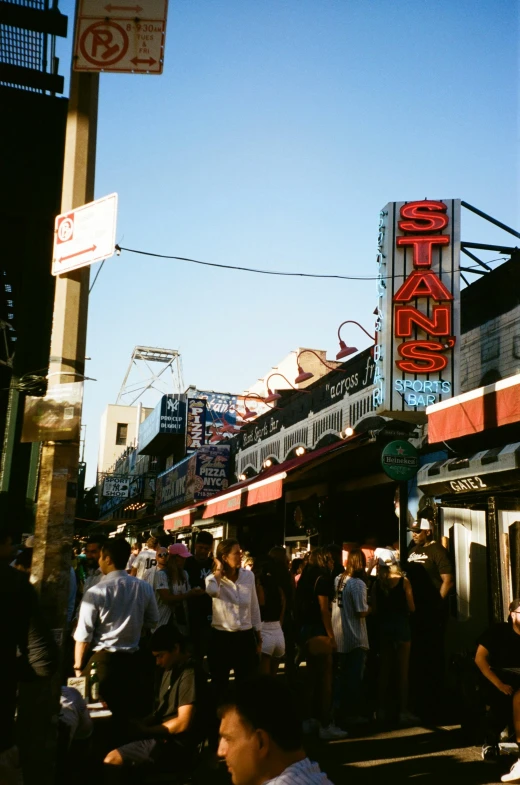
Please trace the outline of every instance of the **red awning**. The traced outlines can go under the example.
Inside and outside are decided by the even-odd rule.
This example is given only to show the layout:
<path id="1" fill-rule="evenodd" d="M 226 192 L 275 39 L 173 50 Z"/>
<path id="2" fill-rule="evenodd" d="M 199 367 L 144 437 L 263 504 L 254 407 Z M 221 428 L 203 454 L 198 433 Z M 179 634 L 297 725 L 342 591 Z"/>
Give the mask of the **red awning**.
<path id="1" fill-rule="evenodd" d="M 520 374 L 478 389 L 477 389 L 427 408 L 428 422 L 428 439 L 431 444 L 477 433 L 490 429 L 520 421 Z"/>
<path id="2" fill-rule="evenodd" d="M 350 442 L 360 438 L 360 435 L 355 435 L 347 439 L 330 445 L 271 467 L 258 476 L 236 484 L 227 490 L 219 493 L 210 498 L 164 516 L 164 529 L 169 530 L 192 525 L 197 509 L 204 507 L 201 518 L 205 519 L 222 515 L 259 504 L 274 501 L 283 495 L 283 482 L 286 478 L 288 473 L 320 460 L 329 453 L 342 450 Z"/>

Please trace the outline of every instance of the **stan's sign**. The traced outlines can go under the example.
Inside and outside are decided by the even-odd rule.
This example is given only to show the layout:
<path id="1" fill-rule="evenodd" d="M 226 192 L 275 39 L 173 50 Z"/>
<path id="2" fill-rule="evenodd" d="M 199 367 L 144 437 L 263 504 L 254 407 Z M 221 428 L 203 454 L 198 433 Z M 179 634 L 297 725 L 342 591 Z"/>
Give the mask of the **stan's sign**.
<path id="1" fill-rule="evenodd" d="M 458 394 L 458 340 L 460 332 L 459 293 L 460 200 L 433 201 L 424 200 L 410 203 L 389 203 L 380 214 L 377 263 L 379 267 L 376 333 L 377 341 L 373 357 L 376 363 L 374 401 L 377 413 L 402 412 L 412 419 L 427 406 Z"/>

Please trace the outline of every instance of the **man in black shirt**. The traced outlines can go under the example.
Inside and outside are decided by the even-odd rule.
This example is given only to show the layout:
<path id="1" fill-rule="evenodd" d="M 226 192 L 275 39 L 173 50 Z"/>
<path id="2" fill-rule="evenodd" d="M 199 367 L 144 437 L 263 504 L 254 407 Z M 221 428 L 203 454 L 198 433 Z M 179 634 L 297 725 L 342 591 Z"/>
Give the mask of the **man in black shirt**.
<path id="1" fill-rule="evenodd" d="M 187 652 L 185 639 L 176 628 L 166 625 L 158 628 L 151 637 L 150 645 L 158 666 L 165 670 L 157 693 L 155 711 L 143 720 L 133 723 L 137 734 L 140 738 L 109 752 L 104 761 L 108 767 L 118 767 L 152 763 L 163 769 L 178 771 L 190 766 L 198 743 L 203 739 L 206 731 L 208 715 L 207 686 L 206 678 Z"/>
<path id="2" fill-rule="evenodd" d="M 190 598 L 188 606 L 190 621 L 191 636 L 193 644 L 194 656 L 201 661 L 207 653 L 210 636 L 212 616 L 212 600 L 205 592 L 206 587 L 205 578 L 213 572 L 214 560 L 212 555 L 213 537 L 209 531 L 201 531 L 197 536 L 192 557 L 186 560 L 184 568 L 188 575 L 191 589 L 200 587 L 205 593 Z"/>
<path id="3" fill-rule="evenodd" d="M 408 565 L 407 576 L 411 582 L 416 610 L 412 619 L 411 681 L 415 688 L 416 710 L 424 718 L 435 720 L 442 701 L 442 690 L 444 674 L 444 641 L 448 613 L 447 598 L 454 584 L 452 563 L 448 551 L 439 543 L 434 540 L 431 522 L 425 518 L 420 518 L 410 525 L 413 543 L 408 555 Z M 424 681 L 424 668 L 426 662 L 430 671 L 428 680 Z"/>
<path id="4" fill-rule="evenodd" d="M 516 598 L 509 606 L 510 614 L 508 622 L 495 624 L 480 636 L 475 661 L 484 678 L 483 685 L 484 696 L 489 709 L 486 715 L 486 735 L 481 755 L 485 761 L 496 760 L 498 756 L 498 744 L 500 733 L 509 722 L 512 714 L 515 730 L 516 740 L 520 745 L 520 598 Z M 510 772 L 502 777 L 502 782 L 520 782 L 520 761 L 516 761 Z"/>

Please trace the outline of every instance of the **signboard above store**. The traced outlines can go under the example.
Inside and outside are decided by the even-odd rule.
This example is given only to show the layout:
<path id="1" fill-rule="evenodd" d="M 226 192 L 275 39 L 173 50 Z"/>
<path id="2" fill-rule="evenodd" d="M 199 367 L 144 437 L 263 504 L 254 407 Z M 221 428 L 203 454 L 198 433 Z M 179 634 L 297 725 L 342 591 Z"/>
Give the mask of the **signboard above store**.
<path id="1" fill-rule="evenodd" d="M 416 448 L 407 441 L 402 440 L 398 440 L 388 443 L 383 450 L 381 460 L 382 467 L 385 473 L 392 479 L 398 481 L 407 481 L 413 479 L 419 470 L 420 461 L 419 454 Z"/>
<path id="2" fill-rule="evenodd" d="M 111 476 L 105 478 L 103 485 L 103 497 L 128 498 L 130 486 L 130 477 L 115 477 Z"/>
<path id="3" fill-rule="evenodd" d="M 460 200 L 426 200 L 414 202 L 388 203 L 380 214 L 377 263 L 379 268 L 375 358 L 374 404 L 379 415 L 400 413 L 404 419 L 423 420 L 426 407 L 457 394 L 459 385 L 459 348 L 460 326 L 459 292 L 460 218 Z"/>
<path id="4" fill-rule="evenodd" d="M 163 396 L 149 416 L 142 422 L 139 429 L 138 454 L 162 456 L 174 453 L 178 445 L 173 441 L 171 437 L 180 437 L 183 449 L 186 431 L 186 402 L 175 395 L 163 395 Z"/>

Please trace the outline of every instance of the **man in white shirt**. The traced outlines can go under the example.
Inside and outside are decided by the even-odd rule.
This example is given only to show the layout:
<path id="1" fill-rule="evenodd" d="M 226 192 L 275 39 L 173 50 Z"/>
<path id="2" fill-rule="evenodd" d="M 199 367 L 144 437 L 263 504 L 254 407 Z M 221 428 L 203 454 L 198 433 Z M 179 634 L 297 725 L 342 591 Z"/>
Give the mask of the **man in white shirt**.
<path id="1" fill-rule="evenodd" d="M 250 683 L 232 700 L 220 710 L 220 739 L 218 753 L 225 761 L 234 785 L 333 785 L 326 775 L 321 771 L 317 763 L 312 763 L 303 750 L 301 717 L 289 688 L 271 676 L 263 676 Z"/>
<path id="2" fill-rule="evenodd" d="M 147 540 L 146 546 L 138 555 L 135 560 L 130 571 L 130 575 L 143 580 L 145 571 L 156 565 L 156 550 L 158 543 L 157 538 L 152 537 Z"/>
<path id="3" fill-rule="evenodd" d="M 139 664 L 139 643 L 143 628 L 153 628 L 158 622 L 158 611 L 153 589 L 149 584 L 128 575 L 125 570 L 130 550 L 130 544 L 124 539 L 109 539 L 102 548 L 99 564 L 104 577 L 85 593 L 80 609 L 78 624 L 74 636 L 76 642 L 74 668 L 77 676 L 82 675 L 89 677 L 92 663 L 96 663 L 101 698 L 107 703 L 113 714 L 132 716 L 141 709 L 129 686 L 138 678 Z M 92 653 L 85 665 L 89 649 Z"/>

